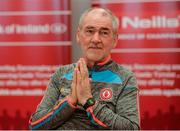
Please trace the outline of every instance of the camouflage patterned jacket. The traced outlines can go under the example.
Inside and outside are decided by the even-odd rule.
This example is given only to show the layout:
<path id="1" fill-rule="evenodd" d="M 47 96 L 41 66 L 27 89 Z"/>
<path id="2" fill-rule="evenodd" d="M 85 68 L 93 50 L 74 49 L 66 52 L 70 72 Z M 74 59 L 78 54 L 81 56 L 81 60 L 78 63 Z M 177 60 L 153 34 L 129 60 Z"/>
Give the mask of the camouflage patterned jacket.
<path id="1" fill-rule="evenodd" d="M 36 111 L 31 117 L 29 125 L 30 129 L 34 130 L 39 129 L 72 129 L 76 130 L 85 129 L 95 129 L 93 130 L 102 129 L 112 129 L 116 130 L 123 129 L 140 129 L 139 122 L 138 99 L 138 89 L 135 77 L 132 72 L 129 71 L 120 65 L 111 60 L 103 65 L 96 65 L 90 70 L 89 68 L 89 75 L 92 79 L 91 83 L 93 96 L 97 103 L 85 110 L 80 106 L 75 107 L 69 102 L 66 96 L 71 92 L 71 84 L 73 75 L 73 71 L 75 67 L 75 64 L 66 65 L 59 68 L 52 77 L 49 84 L 45 94 L 41 102 L 38 106 Z"/>

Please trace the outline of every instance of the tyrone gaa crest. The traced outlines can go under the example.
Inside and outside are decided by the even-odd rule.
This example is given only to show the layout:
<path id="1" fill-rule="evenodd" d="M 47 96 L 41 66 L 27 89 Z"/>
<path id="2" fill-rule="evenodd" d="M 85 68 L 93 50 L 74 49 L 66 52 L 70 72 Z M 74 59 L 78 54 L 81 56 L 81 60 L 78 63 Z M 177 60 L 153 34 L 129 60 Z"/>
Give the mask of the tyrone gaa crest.
<path id="1" fill-rule="evenodd" d="M 100 98 L 101 100 L 105 100 L 106 101 L 111 99 L 113 94 L 112 89 L 110 88 L 105 88 L 101 90 L 100 93 Z"/>

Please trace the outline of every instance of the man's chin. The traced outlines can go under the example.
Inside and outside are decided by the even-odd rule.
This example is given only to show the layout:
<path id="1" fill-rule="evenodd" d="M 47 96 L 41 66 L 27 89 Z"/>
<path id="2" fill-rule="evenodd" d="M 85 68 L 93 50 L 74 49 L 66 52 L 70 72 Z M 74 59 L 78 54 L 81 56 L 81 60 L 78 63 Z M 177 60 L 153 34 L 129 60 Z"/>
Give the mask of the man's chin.
<path id="1" fill-rule="evenodd" d="M 87 60 L 89 61 L 98 62 L 102 60 L 102 56 L 101 58 L 100 55 L 94 54 L 92 55 L 87 56 Z"/>

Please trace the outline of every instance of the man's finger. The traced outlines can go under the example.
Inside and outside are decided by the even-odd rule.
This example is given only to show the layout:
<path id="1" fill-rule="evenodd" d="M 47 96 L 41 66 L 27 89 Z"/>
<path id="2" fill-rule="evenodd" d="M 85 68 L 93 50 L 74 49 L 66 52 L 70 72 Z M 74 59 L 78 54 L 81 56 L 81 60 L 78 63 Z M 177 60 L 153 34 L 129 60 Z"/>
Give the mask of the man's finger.
<path id="1" fill-rule="evenodd" d="M 77 68 L 76 70 L 76 76 L 77 80 L 76 78 L 77 82 L 76 80 L 77 85 L 76 85 L 78 89 L 81 85 L 81 75 L 79 70 Z"/>
<path id="2" fill-rule="evenodd" d="M 76 89 L 77 81 L 77 77 L 76 73 L 77 75 L 76 71 L 76 67 L 74 70 L 72 83 L 71 86 L 72 94 L 74 98 L 76 95 Z"/>
<path id="3" fill-rule="evenodd" d="M 76 83 L 76 78 L 77 80 L 76 75 L 76 67 L 75 67 L 73 75 L 73 82 Z"/>
<path id="4" fill-rule="evenodd" d="M 88 74 L 86 64 L 83 58 L 81 58 L 80 61 L 80 71 L 82 78 L 82 80 L 84 80 L 88 78 Z"/>
<path id="5" fill-rule="evenodd" d="M 89 76 L 88 75 L 88 70 L 87 65 L 84 58 L 82 58 L 82 63 L 83 69 L 85 73 L 85 75 Z"/>

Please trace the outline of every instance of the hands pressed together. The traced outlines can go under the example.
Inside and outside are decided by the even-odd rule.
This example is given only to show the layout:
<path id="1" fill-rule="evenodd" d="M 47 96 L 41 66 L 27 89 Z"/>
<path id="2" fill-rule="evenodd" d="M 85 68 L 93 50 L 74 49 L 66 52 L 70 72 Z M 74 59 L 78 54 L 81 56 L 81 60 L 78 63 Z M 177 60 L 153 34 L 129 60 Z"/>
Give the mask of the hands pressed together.
<path id="1" fill-rule="evenodd" d="M 78 104 L 83 105 L 86 103 L 87 99 L 92 97 L 91 89 L 90 80 L 88 73 L 87 65 L 84 59 L 82 58 L 81 57 L 78 61 L 76 66 L 74 70 L 73 78 L 71 86 L 71 95 L 70 93 L 69 98 L 70 104 L 71 102 L 74 106 L 75 105 L 78 103 Z"/>

